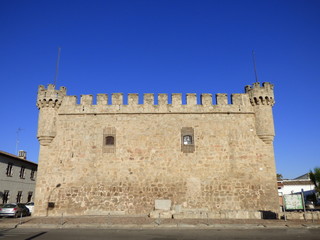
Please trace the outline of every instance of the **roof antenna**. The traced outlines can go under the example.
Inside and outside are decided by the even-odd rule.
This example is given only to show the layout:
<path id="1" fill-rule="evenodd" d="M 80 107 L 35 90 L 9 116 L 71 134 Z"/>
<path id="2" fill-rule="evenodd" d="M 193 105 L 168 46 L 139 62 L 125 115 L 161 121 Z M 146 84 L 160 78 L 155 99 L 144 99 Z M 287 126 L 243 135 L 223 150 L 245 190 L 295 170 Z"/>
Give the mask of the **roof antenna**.
<path id="1" fill-rule="evenodd" d="M 255 77 L 256 82 L 258 82 L 258 78 L 256 68 L 256 64 L 255 53 L 253 49 L 252 51 L 252 55 L 254 67 Z"/>
<path id="2" fill-rule="evenodd" d="M 56 86 L 56 83 L 58 76 L 59 65 L 60 57 L 61 48 L 59 46 L 58 49 L 58 54 L 56 64 L 56 70 L 54 80 L 54 86 Z"/>
<path id="3" fill-rule="evenodd" d="M 19 127 L 16 132 L 17 136 L 16 134 L 16 154 L 18 155 L 19 148 L 20 138 L 20 132 L 24 129 L 22 129 Z"/>

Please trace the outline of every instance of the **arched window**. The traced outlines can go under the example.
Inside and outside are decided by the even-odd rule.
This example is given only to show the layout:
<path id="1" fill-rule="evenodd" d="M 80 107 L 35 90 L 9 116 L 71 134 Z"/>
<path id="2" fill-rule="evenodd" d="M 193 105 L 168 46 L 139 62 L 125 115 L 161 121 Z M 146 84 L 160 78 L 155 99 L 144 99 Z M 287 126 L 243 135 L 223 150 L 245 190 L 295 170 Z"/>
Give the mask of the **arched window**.
<path id="1" fill-rule="evenodd" d="M 114 145 L 115 143 L 115 141 L 114 136 L 107 136 L 105 139 L 105 144 L 108 145 Z"/>
<path id="2" fill-rule="evenodd" d="M 183 145 L 192 145 L 193 144 L 193 140 L 191 135 L 184 135 L 183 138 Z"/>

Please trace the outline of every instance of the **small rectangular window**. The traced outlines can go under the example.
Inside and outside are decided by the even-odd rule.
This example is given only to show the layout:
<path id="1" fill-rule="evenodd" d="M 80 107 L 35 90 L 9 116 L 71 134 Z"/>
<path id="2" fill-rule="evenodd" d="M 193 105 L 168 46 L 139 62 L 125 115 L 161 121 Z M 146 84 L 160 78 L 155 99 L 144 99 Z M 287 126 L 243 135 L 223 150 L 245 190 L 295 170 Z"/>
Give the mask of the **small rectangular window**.
<path id="1" fill-rule="evenodd" d="M 22 199 L 22 191 L 18 191 L 17 197 L 16 200 L 17 203 L 20 203 Z"/>
<path id="2" fill-rule="evenodd" d="M 31 202 L 32 200 L 33 192 L 28 192 L 27 202 Z"/>
<path id="3" fill-rule="evenodd" d="M 6 171 L 6 175 L 11 177 L 13 174 L 13 170 L 12 167 L 13 169 L 13 164 L 12 163 L 8 163 Z"/>
<path id="4" fill-rule="evenodd" d="M 9 196 L 9 190 L 4 190 L 4 192 L 2 198 L 2 203 L 4 204 L 8 202 Z"/>
<path id="5" fill-rule="evenodd" d="M 25 167 L 22 166 L 20 170 L 20 178 L 23 179 L 25 178 Z"/>
<path id="6" fill-rule="evenodd" d="M 105 153 L 116 153 L 116 146 L 117 142 L 116 135 L 116 129 L 113 127 L 105 127 L 107 128 L 103 129 L 103 141 L 102 152 Z"/>
<path id="7" fill-rule="evenodd" d="M 30 178 L 31 180 L 35 180 L 35 171 L 33 168 L 31 171 Z"/>
<path id="8" fill-rule="evenodd" d="M 191 127 L 185 127 L 181 128 L 181 151 L 184 153 L 193 153 L 195 150 L 194 129 Z"/>

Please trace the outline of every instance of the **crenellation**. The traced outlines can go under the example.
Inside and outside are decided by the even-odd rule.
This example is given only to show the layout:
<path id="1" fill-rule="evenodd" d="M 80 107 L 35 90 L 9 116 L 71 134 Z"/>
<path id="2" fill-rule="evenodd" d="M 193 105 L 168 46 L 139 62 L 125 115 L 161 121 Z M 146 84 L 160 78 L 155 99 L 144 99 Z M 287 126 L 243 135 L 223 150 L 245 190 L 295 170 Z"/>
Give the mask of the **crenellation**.
<path id="1" fill-rule="evenodd" d="M 153 111 L 152 109 L 159 111 L 160 108 L 164 111 L 170 109 L 170 111 L 181 111 L 184 109 L 190 111 L 198 111 L 202 112 L 207 110 L 211 111 L 215 109 L 220 111 L 224 108 L 227 108 L 232 111 L 233 107 L 238 105 L 249 106 L 251 101 L 256 102 L 253 104 L 268 104 L 273 103 L 273 99 L 270 97 L 260 98 L 262 97 L 254 97 L 249 100 L 248 94 L 231 94 L 231 104 L 228 104 L 228 98 L 227 94 L 216 94 L 216 105 L 213 101 L 212 94 L 206 93 L 200 95 L 200 103 L 197 102 L 197 94 L 193 93 L 186 93 L 186 104 L 183 104 L 182 99 L 182 93 L 175 93 L 171 94 L 171 104 L 168 100 L 168 94 L 157 94 L 158 101 L 155 104 L 155 98 L 153 93 L 147 93 L 143 95 L 143 103 L 139 105 L 139 94 L 133 93 L 128 94 L 128 100 L 127 104 L 124 104 L 124 95 L 121 93 L 113 93 L 111 99 L 111 104 L 109 101 L 108 94 L 97 94 L 97 103 L 94 104 L 93 100 L 93 95 L 81 95 L 79 104 L 77 96 L 65 96 L 59 99 L 63 107 L 63 111 L 66 110 L 66 106 L 78 108 L 80 106 L 86 106 L 87 111 L 94 111 L 97 109 L 93 106 L 99 105 L 99 111 L 112 111 L 116 109 L 119 111 L 134 111 L 135 108 L 140 112 L 144 105 L 149 107 L 144 111 Z M 50 102 L 46 101 L 46 105 L 50 105 L 52 101 L 50 97 Z M 246 111 L 251 110 L 248 107 Z M 128 108 L 124 106 L 132 106 Z M 72 110 L 69 107 L 68 111 Z M 112 106 L 119 106 L 115 108 Z M 162 106 L 161 108 L 156 106 Z"/>
<path id="2" fill-rule="evenodd" d="M 158 105 L 167 105 L 168 103 L 168 94 L 158 94 Z"/>
<path id="3" fill-rule="evenodd" d="M 84 105 L 89 106 L 93 105 L 93 95 L 81 95 L 80 101 L 80 105 Z"/>
<path id="4" fill-rule="evenodd" d="M 97 105 L 104 105 L 102 106 L 108 105 L 108 94 L 97 94 Z"/>
<path id="5" fill-rule="evenodd" d="M 192 106 L 197 105 L 197 95 L 194 93 L 187 93 L 186 96 L 186 101 L 187 105 Z"/>
<path id="6" fill-rule="evenodd" d="M 38 88 L 38 94 L 42 92 L 44 89 L 45 91 L 45 86 L 43 85 L 39 85 Z"/>
<path id="7" fill-rule="evenodd" d="M 214 105 L 212 103 L 212 94 L 204 93 L 205 94 L 201 94 L 201 105 L 206 106 L 210 106 Z"/>
<path id="8" fill-rule="evenodd" d="M 53 84 L 48 84 L 47 90 L 50 91 L 54 91 L 55 89 L 55 85 Z"/>
<path id="9" fill-rule="evenodd" d="M 248 96 L 245 94 L 232 94 L 231 97 L 231 104 L 234 105 L 248 105 L 250 101 L 249 100 Z"/>
<path id="10" fill-rule="evenodd" d="M 206 93 L 200 95 L 200 103 L 197 102 L 197 95 L 194 93 L 186 93 L 186 104 L 182 102 L 182 93 L 174 93 L 170 95 L 172 99 L 168 102 L 168 94 L 157 94 L 158 101 L 155 101 L 155 96 L 151 93 L 147 93 L 143 95 L 142 103 L 139 105 L 139 94 L 133 93 L 127 94 L 128 98 L 127 104 L 124 104 L 124 95 L 121 93 L 113 93 L 111 96 L 112 103 L 110 100 L 108 94 L 97 94 L 97 101 L 95 105 L 93 95 L 83 95 L 79 98 L 80 102 L 76 96 L 65 96 L 60 101 L 63 107 L 59 109 L 58 114 L 97 114 L 120 113 L 185 113 L 220 112 L 253 112 L 252 104 L 250 102 L 248 94 L 232 94 L 232 104 L 228 104 L 227 94 L 217 94 L 217 104 L 213 103 L 212 94 Z M 44 103 L 49 106 L 56 103 L 51 101 Z M 271 101 L 269 98 L 262 101 L 265 102 Z"/>
<path id="11" fill-rule="evenodd" d="M 77 104 L 77 96 L 65 96 L 63 99 L 62 103 L 62 107 L 67 106 L 76 106 Z"/>
<path id="12" fill-rule="evenodd" d="M 112 105 L 123 105 L 123 93 L 112 93 Z"/>
<path id="13" fill-rule="evenodd" d="M 136 93 L 131 93 L 129 94 L 128 95 L 128 105 L 134 105 L 134 106 L 138 105 L 139 101 L 139 95 Z"/>
<path id="14" fill-rule="evenodd" d="M 154 105 L 154 94 L 152 93 L 146 93 L 145 92 L 144 97 L 143 103 L 148 106 L 150 106 Z"/>
<path id="15" fill-rule="evenodd" d="M 274 85 L 268 82 L 263 82 L 262 85 L 265 89 L 269 91 L 273 91 L 274 87 Z"/>
<path id="16" fill-rule="evenodd" d="M 216 94 L 216 99 L 217 105 L 228 105 L 228 98 L 227 94 L 223 93 L 220 93 Z"/>
<path id="17" fill-rule="evenodd" d="M 172 96 L 172 105 L 173 107 L 177 106 L 181 106 L 182 104 L 182 94 L 180 93 L 174 93 L 170 96 Z"/>
<path id="18" fill-rule="evenodd" d="M 238 105 L 242 105 L 242 101 L 241 96 L 240 94 L 232 94 L 231 97 L 231 104 Z"/>

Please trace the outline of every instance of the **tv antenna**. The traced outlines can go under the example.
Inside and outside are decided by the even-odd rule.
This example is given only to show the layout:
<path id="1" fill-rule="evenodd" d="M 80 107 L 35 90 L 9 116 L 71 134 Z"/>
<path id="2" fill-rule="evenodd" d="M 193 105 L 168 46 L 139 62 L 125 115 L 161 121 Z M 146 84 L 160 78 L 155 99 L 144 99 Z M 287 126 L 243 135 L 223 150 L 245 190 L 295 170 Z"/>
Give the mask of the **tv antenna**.
<path id="1" fill-rule="evenodd" d="M 16 132 L 16 151 L 15 151 L 18 156 L 18 151 L 20 140 L 20 132 L 24 129 L 22 129 L 19 127 Z"/>
<path id="2" fill-rule="evenodd" d="M 58 54 L 56 64 L 56 68 L 54 80 L 54 86 L 56 86 L 56 84 L 58 76 L 59 65 L 60 57 L 61 49 L 62 48 L 58 47 Z"/>
<path id="3" fill-rule="evenodd" d="M 253 49 L 252 51 L 252 55 L 254 67 L 255 77 L 256 82 L 258 82 L 258 77 L 256 68 L 256 64 L 255 53 Z"/>

